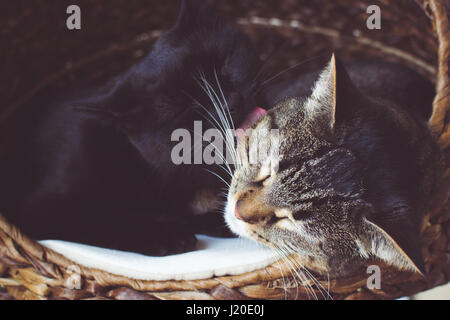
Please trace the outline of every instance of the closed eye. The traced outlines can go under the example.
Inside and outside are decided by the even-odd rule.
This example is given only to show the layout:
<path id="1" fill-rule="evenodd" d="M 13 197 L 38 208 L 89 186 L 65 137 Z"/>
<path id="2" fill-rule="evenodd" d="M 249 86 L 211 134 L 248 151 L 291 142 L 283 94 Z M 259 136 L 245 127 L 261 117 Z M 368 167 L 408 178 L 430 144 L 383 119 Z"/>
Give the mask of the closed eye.
<path id="1" fill-rule="evenodd" d="M 295 211 L 297 212 L 293 213 L 293 218 L 297 221 L 305 220 L 311 218 L 313 214 L 311 211 L 301 210 L 299 211 Z"/>
<path id="2" fill-rule="evenodd" d="M 253 182 L 256 186 L 260 186 L 261 187 L 265 185 L 265 183 L 271 176 L 272 175 L 268 174 L 263 177 Z"/>

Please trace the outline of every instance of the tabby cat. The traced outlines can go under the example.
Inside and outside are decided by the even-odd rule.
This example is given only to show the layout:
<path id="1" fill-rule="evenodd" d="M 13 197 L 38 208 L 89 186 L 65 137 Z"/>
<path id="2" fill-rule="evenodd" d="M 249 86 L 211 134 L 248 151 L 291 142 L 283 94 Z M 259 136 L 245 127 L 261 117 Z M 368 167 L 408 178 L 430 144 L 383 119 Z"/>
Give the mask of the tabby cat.
<path id="1" fill-rule="evenodd" d="M 348 66 L 349 73 L 334 56 L 314 84 L 312 79 L 319 73 L 306 74 L 294 81 L 285 83 L 269 92 L 269 100 L 280 102 L 260 118 L 240 139 L 237 149 L 238 164 L 233 176 L 228 195 L 225 216 L 230 229 L 239 235 L 250 238 L 276 249 L 284 255 L 298 254 L 304 263 L 318 272 L 338 277 L 350 274 L 377 258 L 402 269 L 424 272 L 419 236 L 420 223 L 437 182 L 440 159 L 438 150 L 426 124 L 433 95 L 432 85 L 410 70 L 393 64 L 378 62 L 360 62 Z M 258 161 L 249 161 L 252 143 L 270 145 L 264 157 L 252 157 Z"/>

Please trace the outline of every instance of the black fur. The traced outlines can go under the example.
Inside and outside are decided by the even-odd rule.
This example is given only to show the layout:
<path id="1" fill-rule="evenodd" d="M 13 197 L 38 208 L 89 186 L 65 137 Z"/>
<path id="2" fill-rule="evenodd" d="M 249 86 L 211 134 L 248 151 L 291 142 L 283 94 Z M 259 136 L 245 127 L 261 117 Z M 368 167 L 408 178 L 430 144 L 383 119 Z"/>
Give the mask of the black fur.
<path id="1" fill-rule="evenodd" d="M 157 255 L 179 252 L 191 248 L 195 242 L 193 220 L 187 215 L 186 210 L 196 191 L 203 187 L 218 187 L 219 180 L 196 165 L 173 165 L 170 156 L 174 142 L 170 142 L 171 134 L 177 128 L 193 129 L 194 120 L 204 120 L 205 112 L 195 104 L 194 98 L 215 114 L 212 104 L 195 79 L 202 71 L 211 84 L 215 84 L 216 71 L 235 123 L 239 123 L 254 106 L 254 90 L 258 84 L 253 81 L 260 68 L 258 57 L 245 36 L 221 22 L 201 0 L 188 0 L 183 2 L 180 15 L 174 27 L 158 39 L 148 56 L 140 63 L 112 81 L 94 90 L 84 90 L 58 100 L 45 96 L 34 100 L 11 120 L 8 142 L 0 154 L 0 211 L 26 234 L 37 239 L 53 238 Z M 208 129 L 208 121 L 203 121 L 203 129 Z"/>

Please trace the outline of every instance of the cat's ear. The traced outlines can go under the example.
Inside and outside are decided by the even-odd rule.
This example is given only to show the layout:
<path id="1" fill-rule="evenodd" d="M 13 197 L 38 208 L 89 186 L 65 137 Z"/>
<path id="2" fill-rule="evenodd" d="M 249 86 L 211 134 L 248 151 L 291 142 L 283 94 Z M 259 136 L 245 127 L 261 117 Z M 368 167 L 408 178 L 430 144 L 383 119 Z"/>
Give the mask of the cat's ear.
<path id="1" fill-rule="evenodd" d="M 182 0 L 181 5 L 180 12 L 175 25 L 174 29 L 184 32 L 193 28 L 204 27 L 210 26 L 216 21 L 217 17 L 213 12 L 205 0 Z"/>
<path id="2" fill-rule="evenodd" d="M 305 109 L 309 118 L 314 121 L 318 121 L 333 129 L 336 123 L 349 117 L 357 110 L 356 103 L 361 96 L 359 91 L 354 85 L 344 67 L 333 54 L 331 60 L 325 69 L 321 73 L 313 88 L 311 95 L 305 104 Z"/>
<path id="3" fill-rule="evenodd" d="M 391 221 L 383 227 L 364 218 L 364 231 L 366 239 L 366 252 L 373 256 L 378 258 L 400 269 L 413 271 L 424 275 L 425 272 L 423 259 L 421 254 L 420 243 L 418 237 L 418 233 L 408 222 L 400 220 L 395 222 Z"/>

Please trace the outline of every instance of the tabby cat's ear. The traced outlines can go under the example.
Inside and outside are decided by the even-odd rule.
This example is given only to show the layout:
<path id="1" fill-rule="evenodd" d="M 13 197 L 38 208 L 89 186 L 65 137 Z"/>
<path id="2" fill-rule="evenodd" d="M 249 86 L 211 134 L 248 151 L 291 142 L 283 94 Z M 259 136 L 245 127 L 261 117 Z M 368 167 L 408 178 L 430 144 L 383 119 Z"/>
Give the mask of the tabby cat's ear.
<path id="1" fill-rule="evenodd" d="M 366 252 L 370 255 L 378 258 L 400 269 L 413 271 L 424 275 L 424 264 L 417 235 L 419 233 L 412 231 L 415 229 L 408 225 L 404 225 L 400 222 L 390 222 L 389 227 L 383 228 L 376 224 L 364 218 L 364 231 L 366 239 Z M 391 229 L 389 232 L 385 229 Z"/>
<path id="2" fill-rule="evenodd" d="M 320 75 L 314 86 L 312 93 L 305 105 L 308 117 L 315 122 L 319 121 L 320 123 L 333 129 L 336 123 L 352 116 L 357 110 L 356 103 L 361 96 L 358 89 L 354 85 L 342 64 L 338 60 L 333 54 L 330 62 Z"/>
<path id="3" fill-rule="evenodd" d="M 182 0 L 181 5 L 180 12 L 174 29 L 180 31 L 185 32 L 193 28 L 202 27 L 212 26 L 215 21 L 217 17 L 212 11 L 210 7 L 207 4 L 205 0 Z"/>

